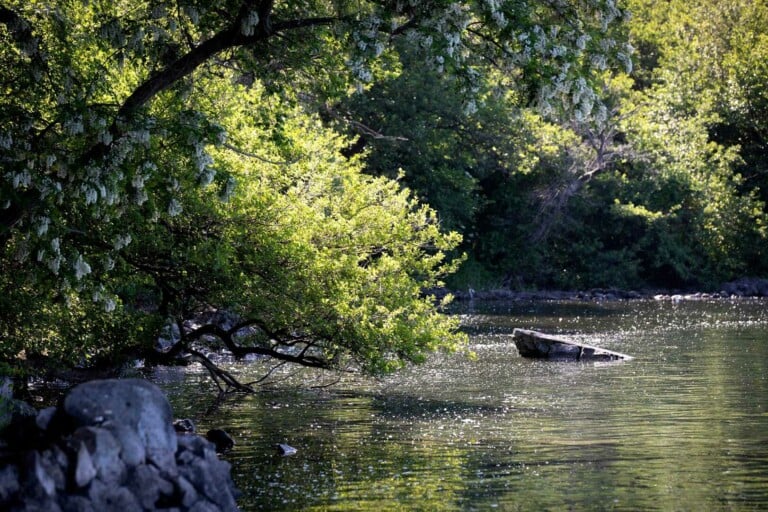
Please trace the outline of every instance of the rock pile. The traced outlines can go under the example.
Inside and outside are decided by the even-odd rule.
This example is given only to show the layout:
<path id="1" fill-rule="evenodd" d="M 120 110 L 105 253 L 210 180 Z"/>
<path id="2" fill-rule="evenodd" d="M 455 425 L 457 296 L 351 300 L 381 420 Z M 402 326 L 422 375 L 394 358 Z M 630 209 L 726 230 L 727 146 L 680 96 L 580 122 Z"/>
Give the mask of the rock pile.
<path id="1" fill-rule="evenodd" d="M 198 435 L 177 434 L 174 428 L 171 407 L 163 393 L 151 383 L 138 379 L 93 381 L 77 386 L 65 398 L 59 407 L 46 409 L 29 418 L 25 427 L 18 424 L 9 426 L 10 434 L 24 430 L 23 440 L 31 446 L 19 450 L 20 437 L 7 436 L 6 459 L 0 463 L 0 510 L 18 511 L 83 512 L 164 510 L 204 512 L 237 511 L 236 490 L 230 476 L 230 465 L 218 458 L 213 444 Z"/>
<path id="2" fill-rule="evenodd" d="M 723 293 L 731 296 L 744 297 L 768 297 L 768 279 L 750 278 L 746 277 L 727 283 L 723 287 Z"/>

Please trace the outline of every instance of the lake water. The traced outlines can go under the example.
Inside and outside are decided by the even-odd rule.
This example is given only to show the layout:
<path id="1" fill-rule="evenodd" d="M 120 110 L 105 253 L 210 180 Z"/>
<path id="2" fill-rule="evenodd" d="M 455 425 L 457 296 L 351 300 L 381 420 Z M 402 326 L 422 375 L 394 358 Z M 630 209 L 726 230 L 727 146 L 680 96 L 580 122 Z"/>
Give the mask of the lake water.
<path id="1" fill-rule="evenodd" d="M 278 374 L 287 379 L 256 395 L 234 397 L 217 406 L 206 373 L 157 373 L 154 377 L 169 391 L 178 417 L 196 418 L 201 431 L 214 426 L 230 431 L 238 444 L 226 457 L 232 464 L 243 510 L 377 511 L 398 510 L 450 511 L 459 510 L 768 510 L 768 302 L 743 300 L 710 302 L 504 303 L 462 304 L 460 311 L 477 357 L 437 356 L 425 365 L 376 382 L 345 380 L 331 387 L 310 388 L 334 383 L 334 376 L 306 371 Z M 510 338 L 514 326 L 568 334 L 575 339 L 633 355 L 633 361 L 609 364 L 551 362 L 522 359 Z M 284 457 L 277 455 L 275 443 L 286 443 L 298 449 L 296 456 Z M 257 372 L 259 365 L 238 372 Z"/>

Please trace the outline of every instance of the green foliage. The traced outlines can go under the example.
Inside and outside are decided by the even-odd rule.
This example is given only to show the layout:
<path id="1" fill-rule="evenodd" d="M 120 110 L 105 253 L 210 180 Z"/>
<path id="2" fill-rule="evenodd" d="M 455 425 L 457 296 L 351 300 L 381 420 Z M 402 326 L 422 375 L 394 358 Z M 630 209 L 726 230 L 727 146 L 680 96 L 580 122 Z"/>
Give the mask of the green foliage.
<path id="1" fill-rule="evenodd" d="M 631 1 L 629 6 L 635 15 L 628 25 L 632 43 L 638 50 L 630 75 L 612 71 L 592 79 L 602 84 L 601 107 L 587 113 L 566 102 L 556 114 L 540 104 L 537 114 L 526 104 L 528 81 L 511 84 L 490 74 L 480 90 L 478 110 L 468 117 L 451 83 L 406 63 L 399 78 L 378 84 L 350 107 L 384 137 L 367 136 L 369 170 L 379 173 L 398 167 L 405 171 L 405 181 L 440 212 L 443 219 L 464 234 L 470 265 L 449 281 L 458 288 L 506 285 L 517 288 L 664 287 L 712 287 L 741 275 L 766 272 L 766 235 L 763 118 L 763 65 L 757 61 L 762 53 L 766 11 L 764 2 L 705 3 Z"/>
<path id="2" fill-rule="evenodd" d="M 84 364 L 122 352 L 145 350 L 162 331 L 176 341 L 168 357 L 183 349 L 206 362 L 194 344 L 217 337 L 237 356 L 259 354 L 324 368 L 351 365 L 373 372 L 389 371 L 441 348 L 454 349 L 463 341 L 454 321 L 439 314 L 441 304 L 420 295 L 456 268 L 444 256 L 454 250 L 460 237 L 442 231 L 433 210 L 416 201 L 404 187 L 392 161 L 383 161 L 376 178 L 362 175 L 362 161 L 341 156 L 351 142 L 323 129 L 314 113 L 354 92 L 371 88 L 374 79 L 396 77 L 407 58 L 433 77 L 451 73 L 456 101 L 468 113 L 477 108 L 487 62 L 494 62 L 508 82 L 526 82 L 526 94 L 548 109 L 578 110 L 583 116 L 596 106 L 594 71 L 627 59 L 627 48 L 617 40 L 626 13 L 609 0 L 558 6 L 505 2 L 285 2 L 228 0 L 213 7 L 199 0 L 90 2 L 12 0 L 0 6 L 0 248 L 1 275 L 0 360 Z M 460 227 L 477 206 L 464 208 L 480 174 L 466 177 L 464 166 L 478 167 L 471 152 L 450 159 L 448 144 L 408 133 L 431 148 L 421 165 L 431 167 L 441 186 L 420 195 L 445 207 L 447 224 Z M 206 322 L 214 310 L 233 315 L 235 326 Z M 408 181 L 426 187 L 432 181 L 409 176 Z"/>

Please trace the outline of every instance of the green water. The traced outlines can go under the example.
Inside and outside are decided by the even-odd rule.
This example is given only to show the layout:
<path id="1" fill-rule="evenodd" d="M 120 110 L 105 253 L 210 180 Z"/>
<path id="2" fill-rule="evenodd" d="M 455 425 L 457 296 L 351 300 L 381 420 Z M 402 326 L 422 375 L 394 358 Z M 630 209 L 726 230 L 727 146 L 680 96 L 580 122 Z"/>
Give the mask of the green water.
<path id="1" fill-rule="evenodd" d="M 233 464 L 233 475 L 243 494 L 240 503 L 243 510 L 426 510 L 768 510 L 768 303 L 759 301 L 670 303 L 652 301 L 596 304 L 465 304 L 461 313 L 476 357 L 438 356 L 426 365 L 377 382 L 347 380 L 325 389 L 308 388 L 331 383 L 335 377 L 308 372 L 282 373 L 286 380 L 255 396 L 232 398 L 217 408 L 204 373 L 154 375 L 170 393 L 177 415 L 195 418 L 202 429 L 218 425 L 232 433 L 238 445 L 226 458 Z M 509 336 L 514 326 L 570 334 L 576 339 L 636 356 L 627 363 L 554 363 L 520 359 Z M 287 443 L 299 450 L 293 457 L 280 457 L 274 443 Z"/>

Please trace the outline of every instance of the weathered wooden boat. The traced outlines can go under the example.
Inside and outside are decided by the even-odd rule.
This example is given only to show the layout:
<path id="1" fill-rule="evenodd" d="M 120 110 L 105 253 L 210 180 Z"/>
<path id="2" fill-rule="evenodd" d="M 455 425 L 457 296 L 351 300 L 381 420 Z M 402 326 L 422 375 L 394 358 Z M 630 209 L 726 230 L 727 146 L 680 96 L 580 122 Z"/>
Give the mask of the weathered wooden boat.
<path id="1" fill-rule="evenodd" d="M 631 356 L 602 348 L 572 341 L 558 336 L 547 334 L 536 331 L 516 328 L 513 332 L 513 339 L 521 357 L 540 358 L 559 360 L 588 361 L 613 361 L 632 360 Z"/>

